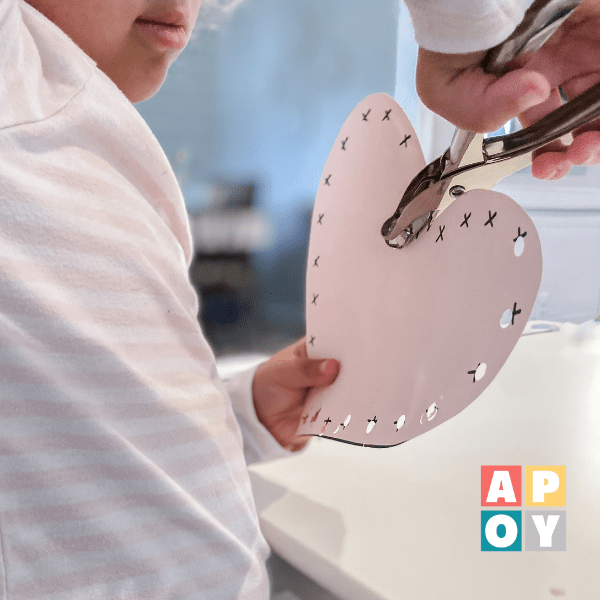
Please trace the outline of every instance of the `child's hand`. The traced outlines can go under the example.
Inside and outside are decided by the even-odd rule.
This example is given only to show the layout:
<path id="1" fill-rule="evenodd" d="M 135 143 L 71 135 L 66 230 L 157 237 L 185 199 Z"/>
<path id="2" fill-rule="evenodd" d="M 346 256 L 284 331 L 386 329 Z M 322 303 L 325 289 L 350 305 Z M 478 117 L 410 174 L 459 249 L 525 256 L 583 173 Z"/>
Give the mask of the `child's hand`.
<path id="1" fill-rule="evenodd" d="M 339 371 L 339 364 L 336 360 L 311 359 L 307 357 L 305 338 L 274 355 L 269 361 L 260 365 L 255 374 L 253 382 L 253 395 L 256 412 L 260 421 L 283 447 L 293 451 L 301 450 L 306 444 L 309 438 L 295 436 L 299 425 L 308 391 L 310 387 L 323 387 L 331 384 L 335 379 Z"/>
<path id="2" fill-rule="evenodd" d="M 531 124 L 561 105 L 557 88 L 560 85 L 569 98 L 574 98 L 600 80 L 600 0 L 586 0 L 543 47 L 532 56 L 515 61 L 513 69 L 500 78 L 484 73 L 479 64 L 487 52 L 457 55 L 442 54 L 420 49 L 417 71 L 417 89 L 422 100 L 429 108 L 461 128 L 482 132 L 494 131 L 517 115 L 524 126 Z M 532 167 L 533 176 L 542 179 L 557 179 L 567 174 L 572 165 L 600 163 L 600 124 L 596 122 L 576 132 L 573 143 L 568 147 L 557 141 L 537 152 Z"/>

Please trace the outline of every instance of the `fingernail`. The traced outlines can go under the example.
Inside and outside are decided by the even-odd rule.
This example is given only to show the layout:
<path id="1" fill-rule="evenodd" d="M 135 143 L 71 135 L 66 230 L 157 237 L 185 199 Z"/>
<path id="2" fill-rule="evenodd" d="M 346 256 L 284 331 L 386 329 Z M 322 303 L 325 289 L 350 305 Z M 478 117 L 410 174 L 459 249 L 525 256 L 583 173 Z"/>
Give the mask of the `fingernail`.
<path id="1" fill-rule="evenodd" d="M 330 365 L 334 362 L 330 360 L 324 360 L 326 361 L 322 361 L 319 367 L 320 372 L 323 374 L 328 374 L 331 370 Z"/>
<path id="2" fill-rule="evenodd" d="M 543 179 L 546 180 L 551 179 L 556 176 L 557 172 L 557 168 L 553 167 L 547 167 L 545 170 L 541 170 L 536 177 L 539 179 Z"/>
<path id="3" fill-rule="evenodd" d="M 526 93 L 519 99 L 518 104 L 519 108 L 519 112 L 523 112 L 545 101 L 546 95 L 538 91 L 533 90 Z"/>

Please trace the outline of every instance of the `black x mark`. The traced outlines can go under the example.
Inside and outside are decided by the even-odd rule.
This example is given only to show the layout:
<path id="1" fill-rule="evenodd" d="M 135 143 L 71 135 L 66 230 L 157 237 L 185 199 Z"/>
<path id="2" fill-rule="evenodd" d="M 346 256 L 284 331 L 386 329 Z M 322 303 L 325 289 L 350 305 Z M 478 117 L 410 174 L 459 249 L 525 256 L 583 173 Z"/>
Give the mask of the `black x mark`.
<path id="1" fill-rule="evenodd" d="M 310 345 L 314 346 L 315 336 L 311 336 L 311 338 L 309 342 Z"/>
<path id="2" fill-rule="evenodd" d="M 318 267 L 319 265 L 318 266 L 318 261 L 320 258 L 320 256 L 318 256 L 314 261 L 314 265 L 312 266 Z"/>
<path id="3" fill-rule="evenodd" d="M 389 121 L 390 120 L 389 115 L 391 113 L 392 109 L 390 109 L 385 111 L 385 115 L 382 120 L 382 121 L 387 120 Z"/>
<path id="4" fill-rule="evenodd" d="M 468 221 L 471 216 L 471 213 L 467 214 L 469 215 L 465 214 L 464 215 L 464 220 L 461 224 L 461 228 L 464 225 L 466 225 L 467 229 L 469 226 Z"/>
<path id="5" fill-rule="evenodd" d="M 518 309 L 517 311 L 517 304 L 515 301 L 512 311 L 511 325 L 514 325 L 514 317 L 522 313 L 521 309 Z"/>
<path id="6" fill-rule="evenodd" d="M 331 419 L 329 417 L 325 420 L 324 421 L 327 426 L 330 422 L 331 424 Z"/>
<path id="7" fill-rule="evenodd" d="M 322 220 L 324 216 L 324 213 L 318 216 L 318 224 L 322 224 Z"/>
<path id="8" fill-rule="evenodd" d="M 476 377 L 475 376 L 477 369 L 480 365 L 482 363 L 479 363 L 476 369 L 468 372 L 468 374 L 473 375 L 473 383 L 477 382 L 476 381 Z"/>
<path id="9" fill-rule="evenodd" d="M 324 184 L 330 186 L 330 183 L 331 173 L 325 180 Z"/>
<path id="10" fill-rule="evenodd" d="M 407 143 L 408 141 L 411 137 L 411 135 L 406 135 L 401 143 L 399 144 L 400 146 L 405 145 L 405 147 L 407 147 Z"/>
<path id="11" fill-rule="evenodd" d="M 439 230 L 440 230 L 438 237 L 436 240 L 436 242 L 441 239 L 443 242 L 443 233 L 445 229 L 445 225 L 443 226 L 439 226 Z"/>
<path id="12" fill-rule="evenodd" d="M 517 237 L 513 239 L 513 242 L 516 242 L 520 237 L 524 237 L 523 238 L 527 235 L 527 232 L 526 231 L 522 233 L 521 232 L 520 227 L 518 227 L 518 233 Z"/>
<path id="13" fill-rule="evenodd" d="M 485 222 L 484 226 L 486 226 L 489 224 L 492 228 L 493 226 L 493 219 L 497 216 L 497 212 L 494 212 L 493 216 L 491 212 L 492 211 L 488 211 L 489 217 L 488 221 Z"/>
<path id="14" fill-rule="evenodd" d="M 368 116 L 371 111 L 371 109 L 370 108 L 367 112 L 362 114 L 363 118 L 363 121 L 368 121 Z"/>
<path id="15" fill-rule="evenodd" d="M 312 304 L 316 305 L 316 301 L 319 295 L 320 294 L 313 294 L 313 297 Z"/>
<path id="16" fill-rule="evenodd" d="M 368 419 L 368 423 L 372 422 L 376 424 L 377 423 L 377 419 L 376 416 L 372 419 Z"/>
<path id="17" fill-rule="evenodd" d="M 347 136 L 344 141 L 343 139 L 341 142 L 342 146 L 341 150 L 346 150 L 346 144 L 349 138 Z"/>

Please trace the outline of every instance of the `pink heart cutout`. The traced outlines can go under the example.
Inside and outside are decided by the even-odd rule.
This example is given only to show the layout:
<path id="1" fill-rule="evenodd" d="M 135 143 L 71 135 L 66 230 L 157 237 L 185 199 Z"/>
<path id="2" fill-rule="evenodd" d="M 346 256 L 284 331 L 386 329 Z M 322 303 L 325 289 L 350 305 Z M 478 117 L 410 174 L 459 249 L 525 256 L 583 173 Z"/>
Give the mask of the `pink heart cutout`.
<path id="1" fill-rule="evenodd" d="M 386 94 L 373 94 L 357 105 L 345 122 L 326 163 L 314 208 L 308 257 L 306 295 L 307 351 L 312 358 L 335 358 L 341 362 L 341 371 L 334 385 L 310 393 L 298 431 L 299 435 L 315 435 L 360 445 L 386 447 L 400 444 L 432 429 L 458 413 L 475 400 L 499 372 L 520 337 L 532 310 L 541 279 L 542 259 L 539 237 L 532 221 L 512 199 L 495 191 L 472 190 L 453 202 L 414 243 L 400 250 L 388 247 L 379 233 L 382 224 L 394 211 L 410 180 L 426 164 L 414 129 L 398 104 Z"/>

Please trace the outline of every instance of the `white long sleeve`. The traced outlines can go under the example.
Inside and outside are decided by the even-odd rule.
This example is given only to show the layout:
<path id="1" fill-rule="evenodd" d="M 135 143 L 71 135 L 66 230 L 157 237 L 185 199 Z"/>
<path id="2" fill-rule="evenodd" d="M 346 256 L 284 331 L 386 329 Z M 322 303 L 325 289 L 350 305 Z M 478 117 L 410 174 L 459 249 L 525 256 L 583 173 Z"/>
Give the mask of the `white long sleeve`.
<path id="1" fill-rule="evenodd" d="M 525 12 L 534 0 L 405 0 L 415 31 L 415 39 L 421 48 L 444 53 L 465 53 L 488 49 L 493 47 L 507 38 L 522 20 Z"/>
<path id="2" fill-rule="evenodd" d="M 0 0 L 0 381 L 0 598 L 15 600 L 143 599 L 264 600 L 269 596 L 265 560 L 269 550 L 259 526 L 242 448 L 248 447 L 248 461 L 286 454 L 259 423 L 253 410 L 248 373 L 229 383 L 235 405 L 217 375 L 214 358 L 197 321 L 197 297 L 187 277 L 192 248 L 184 201 L 166 156 L 140 115 L 109 78 L 57 27 L 22 0 Z"/>
<path id="3" fill-rule="evenodd" d="M 284 450 L 257 418 L 254 406 L 252 392 L 252 383 L 256 367 L 246 370 L 225 381 L 225 385 L 241 430 L 245 457 L 248 464 L 286 456 L 291 456 L 292 452 Z"/>

